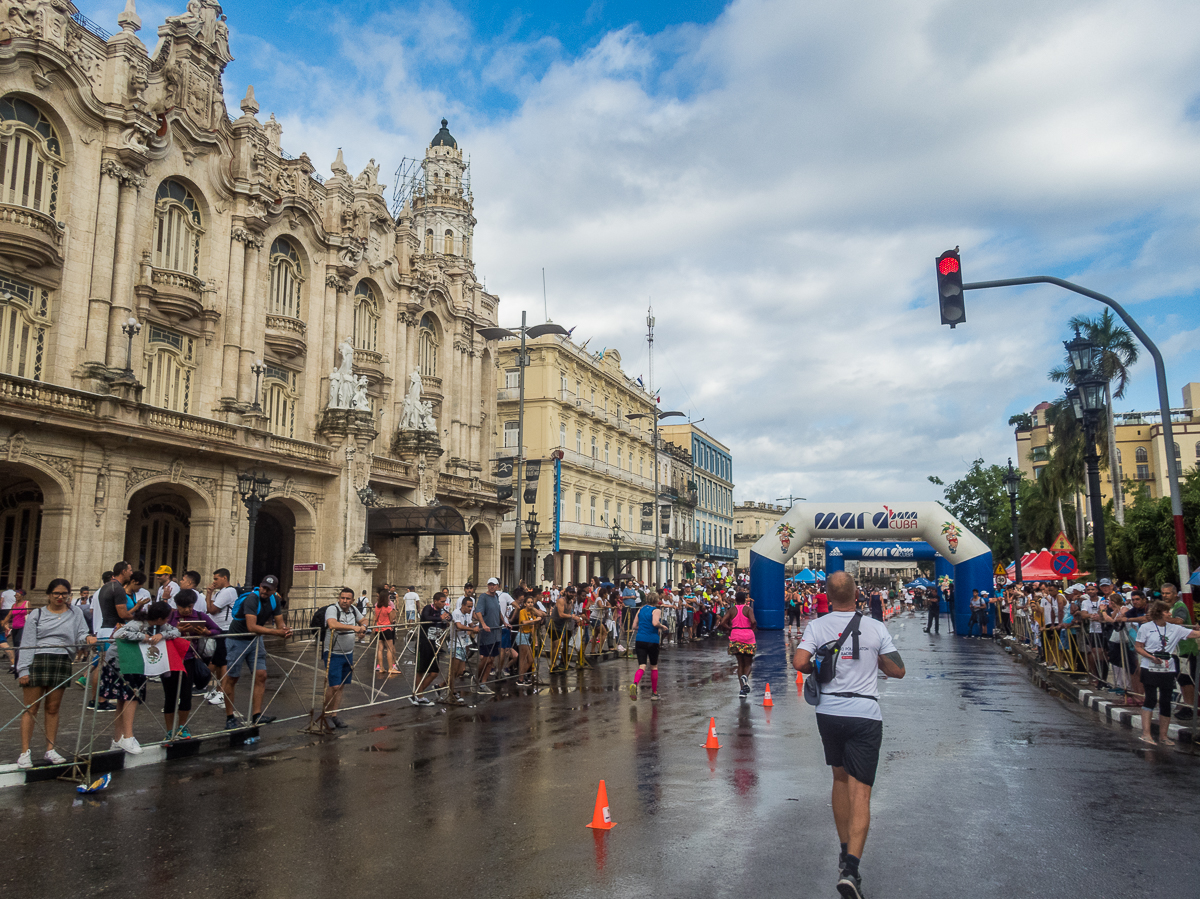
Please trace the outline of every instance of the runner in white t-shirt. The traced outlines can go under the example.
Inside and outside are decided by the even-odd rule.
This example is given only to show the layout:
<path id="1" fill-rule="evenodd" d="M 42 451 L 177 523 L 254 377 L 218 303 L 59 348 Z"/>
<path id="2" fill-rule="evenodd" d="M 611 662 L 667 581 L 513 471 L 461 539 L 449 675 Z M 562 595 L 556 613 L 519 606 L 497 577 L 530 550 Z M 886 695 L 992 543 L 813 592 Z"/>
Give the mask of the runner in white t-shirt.
<path id="1" fill-rule="evenodd" d="M 840 647 L 834 679 L 821 685 L 816 717 L 827 763 L 833 770 L 833 805 L 836 828 L 843 846 L 839 859 L 840 876 L 837 887 L 842 896 L 862 896 L 859 869 L 870 821 L 870 794 L 874 783 L 882 739 L 882 717 L 878 700 L 878 672 L 893 678 L 904 678 L 904 665 L 884 624 L 869 617 L 859 617 L 857 642 L 851 634 Z M 793 665 L 810 676 L 814 670 L 812 658 L 820 646 L 838 640 L 855 616 L 856 585 L 853 578 L 843 571 L 831 573 L 825 583 L 831 611 L 808 624 L 795 651 Z"/>

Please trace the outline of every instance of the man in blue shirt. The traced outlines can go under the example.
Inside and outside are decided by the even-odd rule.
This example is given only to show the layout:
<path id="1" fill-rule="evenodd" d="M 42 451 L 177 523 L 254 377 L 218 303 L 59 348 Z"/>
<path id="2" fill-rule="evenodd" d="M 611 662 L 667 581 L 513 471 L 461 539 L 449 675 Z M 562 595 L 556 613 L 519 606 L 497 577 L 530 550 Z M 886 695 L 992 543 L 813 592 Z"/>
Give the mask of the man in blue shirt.
<path id="1" fill-rule="evenodd" d="M 237 728 L 239 723 L 235 710 L 235 690 L 243 666 L 255 668 L 252 705 L 252 724 L 269 724 L 275 717 L 261 714 L 266 685 L 266 650 L 263 638 L 267 635 L 285 638 L 291 636 L 293 630 L 286 626 L 277 594 L 278 580 L 274 575 L 267 575 L 258 587 L 240 597 L 234 605 L 227 637 L 227 668 L 222 683 L 227 717 L 226 730 Z M 267 622 L 272 622 L 274 627 L 267 626 Z"/>

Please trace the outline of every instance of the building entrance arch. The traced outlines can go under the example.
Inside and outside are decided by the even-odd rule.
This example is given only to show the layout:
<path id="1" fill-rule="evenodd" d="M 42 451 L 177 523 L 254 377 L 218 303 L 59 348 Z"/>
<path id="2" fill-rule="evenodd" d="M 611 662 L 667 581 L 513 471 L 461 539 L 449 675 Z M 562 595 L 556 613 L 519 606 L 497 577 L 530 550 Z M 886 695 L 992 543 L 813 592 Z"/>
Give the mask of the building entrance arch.
<path id="1" fill-rule="evenodd" d="M 755 603 L 755 618 L 764 629 L 782 629 L 784 625 L 784 565 L 813 537 L 827 538 L 826 574 L 830 573 L 829 540 L 858 540 L 889 541 L 884 546 L 898 546 L 905 553 L 906 541 L 923 540 L 940 560 L 937 573 L 944 571 L 943 564 L 951 566 L 953 571 L 955 628 L 957 633 L 967 633 L 970 614 L 970 599 L 974 590 L 992 590 L 992 556 L 989 547 L 937 502 L 924 502 L 889 504 L 873 503 L 824 503 L 802 502 L 792 506 L 750 550 L 751 595 Z M 907 543 L 916 552 L 920 544 Z"/>

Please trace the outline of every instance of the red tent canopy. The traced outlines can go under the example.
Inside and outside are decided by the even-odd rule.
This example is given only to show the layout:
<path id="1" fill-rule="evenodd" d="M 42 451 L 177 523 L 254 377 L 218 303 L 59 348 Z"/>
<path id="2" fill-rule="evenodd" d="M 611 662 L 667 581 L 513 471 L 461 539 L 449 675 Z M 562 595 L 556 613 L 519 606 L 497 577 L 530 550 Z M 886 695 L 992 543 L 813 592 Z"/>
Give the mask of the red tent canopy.
<path id="1" fill-rule="evenodd" d="M 1054 571 L 1051 563 L 1054 554 L 1050 553 L 1046 548 L 1039 551 L 1031 551 L 1024 554 L 1021 560 L 1023 581 L 1063 581 L 1063 576 Z M 1006 573 L 1010 582 L 1015 579 L 1015 565 L 1011 564 L 1006 568 Z M 1068 579 L 1078 579 L 1083 573 L 1077 572 Z"/>

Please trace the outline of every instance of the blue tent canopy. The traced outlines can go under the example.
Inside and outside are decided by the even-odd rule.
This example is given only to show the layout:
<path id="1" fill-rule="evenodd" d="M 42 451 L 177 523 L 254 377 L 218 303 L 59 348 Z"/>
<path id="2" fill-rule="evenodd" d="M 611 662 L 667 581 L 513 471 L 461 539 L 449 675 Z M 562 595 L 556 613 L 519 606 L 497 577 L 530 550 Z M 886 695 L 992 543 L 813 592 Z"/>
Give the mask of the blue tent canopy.
<path id="1" fill-rule="evenodd" d="M 1191 585 L 1196 585 L 1200 586 L 1200 570 L 1197 570 L 1191 577 L 1188 582 Z"/>
<path id="2" fill-rule="evenodd" d="M 817 579 L 816 575 L 811 570 L 806 567 L 792 578 L 793 582 L 810 583 L 814 583 Z"/>
<path id="3" fill-rule="evenodd" d="M 817 579 L 822 581 L 826 580 L 826 576 L 824 570 L 817 570 L 816 575 Z"/>
<path id="4" fill-rule="evenodd" d="M 905 588 L 927 588 L 936 586 L 934 582 L 923 577 L 919 577 L 904 585 Z"/>

